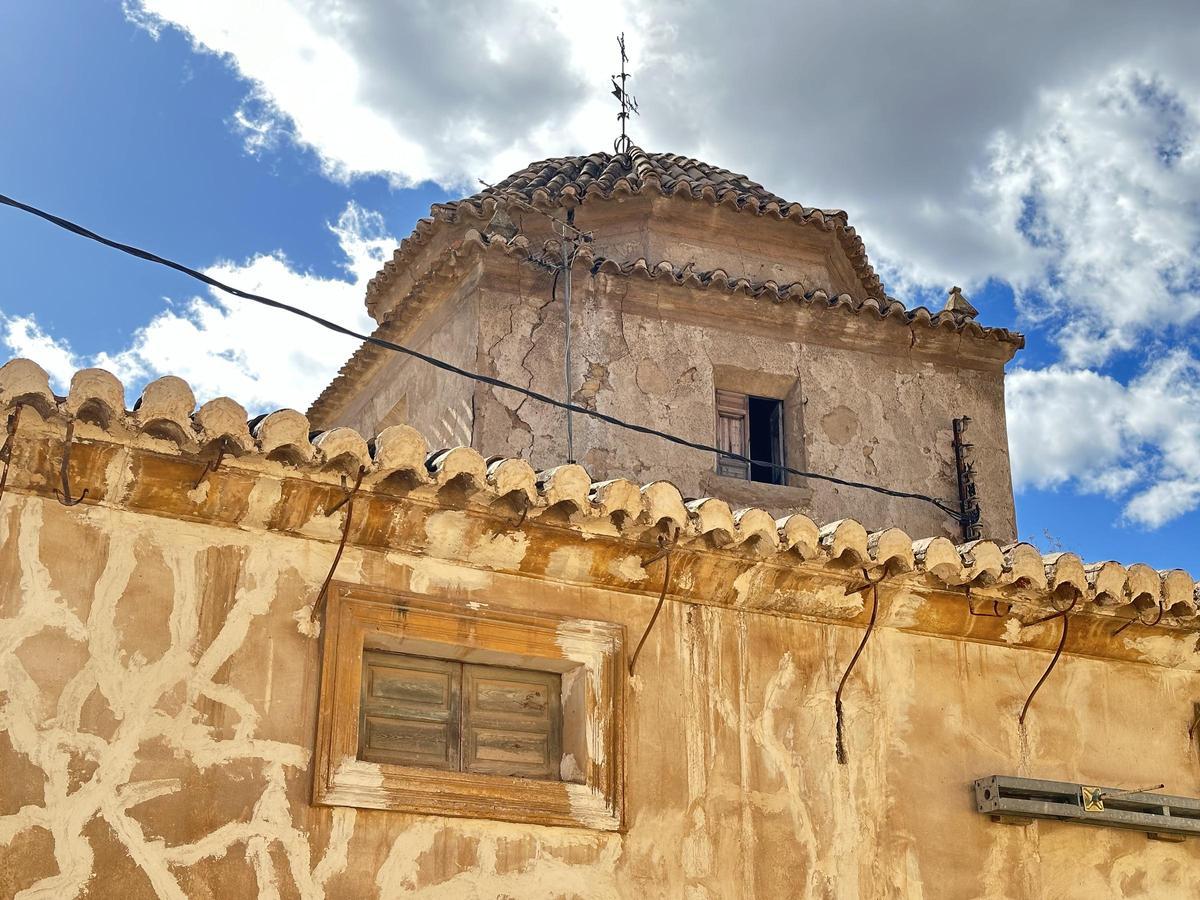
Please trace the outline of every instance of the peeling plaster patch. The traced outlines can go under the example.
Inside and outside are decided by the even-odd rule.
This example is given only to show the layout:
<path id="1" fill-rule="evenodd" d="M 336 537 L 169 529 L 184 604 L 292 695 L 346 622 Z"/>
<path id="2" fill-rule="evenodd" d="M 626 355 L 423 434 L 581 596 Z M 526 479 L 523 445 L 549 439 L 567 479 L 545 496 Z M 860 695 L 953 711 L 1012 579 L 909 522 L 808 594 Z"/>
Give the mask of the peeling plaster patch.
<path id="1" fill-rule="evenodd" d="M 465 541 L 470 527 L 469 518 L 465 512 L 458 510 L 444 510 L 431 513 L 425 521 L 426 545 L 429 553 L 441 558 L 454 558 L 461 559 L 465 557 Z"/>
<path id="2" fill-rule="evenodd" d="M 273 516 L 274 512 L 282 497 L 283 484 L 281 480 L 270 478 L 256 478 L 248 496 L 246 513 L 243 519 L 243 527 L 250 529 L 265 528 Z"/>
<path id="3" fill-rule="evenodd" d="M 753 588 L 754 578 L 757 573 L 758 567 L 752 567 L 743 572 L 733 580 L 732 584 L 736 597 L 736 602 L 739 606 L 745 604 Z"/>
<path id="4" fill-rule="evenodd" d="M 846 446 L 860 430 L 860 423 L 854 411 L 845 406 L 838 406 L 821 418 L 821 426 L 831 443 L 837 446 Z"/>
<path id="5" fill-rule="evenodd" d="M 105 470 L 105 483 L 110 486 L 109 495 L 115 497 L 124 497 L 126 487 L 132 480 L 134 476 L 133 469 L 133 455 L 128 448 L 123 448 L 121 452 L 115 453 Z"/>
<path id="6" fill-rule="evenodd" d="M 1123 643 L 1125 647 L 1138 653 L 1144 661 L 1171 668 L 1189 671 L 1200 671 L 1200 659 L 1197 654 L 1197 639 L 1195 633 L 1180 637 L 1170 634 L 1159 634 L 1124 638 Z"/>
<path id="7" fill-rule="evenodd" d="M 560 766 L 560 778 L 565 782 L 579 782 L 583 780 L 584 774 L 582 770 L 579 766 L 573 754 L 568 753 L 563 756 Z"/>
<path id="8" fill-rule="evenodd" d="M 210 483 L 209 479 L 205 478 L 195 487 L 187 492 L 186 495 L 191 502 L 197 505 L 203 504 L 207 498 L 210 488 Z"/>
<path id="9" fill-rule="evenodd" d="M 888 627 L 899 628 L 905 628 L 915 626 L 919 620 L 919 613 L 925 601 L 914 593 L 908 592 L 893 596 L 887 606 L 886 616 L 880 624 Z"/>
<path id="10" fill-rule="evenodd" d="M 315 639 L 321 635 L 321 623 L 313 617 L 315 602 L 307 604 L 296 611 L 293 616 L 297 624 L 297 630 L 303 636 Z"/>
<path id="11" fill-rule="evenodd" d="M 469 553 L 467 557 L 471 563 L 495 569 L 518 570 L 527 550 L 528 537 L 523 531 L 507 534 L 496 534 L 481 540 Z"/>
<path id="12" fill-rule="evenodd" d="M 436 559 L 421 559 L 411 566 L 410 588 L 417 593 L 427 593 L 438 589 L 465 592 L 488 589 L 491 585 L 493 578 L 491 573 L 462 567 Z"/>
<path id="13" fill-rule="evenodd" d="M 1005 643 L 1012 645 L 1020 644 L 1022 641 L 1022 628 L 1019 620 L 1014 617 L 1009 617 L 1005 622 L 1002 637 Z"/>
<path id="14" fill-rule="evenodd" d="M 333 515 L 326 515 L 324 511 L 316 510 L 299 528 L 306 536 L 319 540 L 323 539 L 331 542 L 339 543 L 342 535 L 346 512 L 346 507 Z"/>
<path id="15" fill-rule="evenodd" d="M 553 551 L 548 557 L 545 571 L 548 577 L 568 581 L 583 581 L 589 577 L 591 569 L 592 555 L 590 551 L 585 551 L 572 547 L 562 547 Z"/>
<path id="16" fill-rule="evenodd" d="M 395 900 L 416 895 L 426 900 L 486 900 L 508 896 L 525 900 L 557 900 L 578 897 L 590 900 L 621 900 L 615 871 L 623 849 L 621 839 L 609 835 L 570 834 L 489 823 L 464 821 L 450 825 L 434 820 L 423 820 L 409 826 L 397 836 L 375 877 L 380 900 Z M 434 881 L 427 873 L 438 870 L 427 857 L 445 842 L 453 847 L 472 848 L 463 854 L 477 859 L 475 866 Z M 528 862 L 515 869 L 506 864 L 507 850 L 515 842 L 529 844 Z M 582 864 L 577 860 L 590 850 L 595 859 Z"/>
<path id="17" fill-rule="evenodd" d="M 382 788 L 384 781 L 382 770 L 379 764 L 360 760 L 353 757 L 345 757 L 339 764 L 334 778 L 339 782 L 352 782 L 357 786 L 364 788 Z"/>
<path id="18" fill-rule="evenodd" d="M 839 584 L 814 590 L 792 591 L 774 591 L 766 608 L 787 610 L 798 614 L 843 620 L 852 620 L 862 612 L 865 602 L 861 593 L 847 595 Z"/>
<path id="19" fill-rule="evenodd" d="M 626 582 L 643 582 L 647 577 L 646 571 L 642 565 L 640 557 L 636 555 L 627 555 L 609 563 L 608 570 L 611 574 Z"/>

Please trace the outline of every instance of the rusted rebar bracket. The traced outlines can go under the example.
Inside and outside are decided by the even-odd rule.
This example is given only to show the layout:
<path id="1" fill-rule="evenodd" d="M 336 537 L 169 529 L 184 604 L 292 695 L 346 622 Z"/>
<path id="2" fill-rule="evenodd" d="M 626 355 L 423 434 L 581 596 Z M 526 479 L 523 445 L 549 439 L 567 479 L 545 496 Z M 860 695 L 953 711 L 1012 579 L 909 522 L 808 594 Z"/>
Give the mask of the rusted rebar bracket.
<path id="1" fill-rule="evenodd" d="M 842 676 L 835 694 L 835 714 L 836 720 L 835 751 L 838 764 L 847 765 L 848 759 L 843 738 L 844 716 L 842 700 L 842 692 L 873 631 L 877 619 L 878 605 L 878 584 L 886 578 L 886 573 L 872 582 L 865 568 L 862 573 L 866 583 L 846 587 L 845 595 L 855 594 L 870 588 L 872 592 L 872 601 L 870 617 L 866 630 L 858 646 Z"/>
<path id="2" fill-rule="evenodd" d="M 964 595 L 966 599 L 969 614 L 974 617 L 995 618 L 1005 618 L 1010 615 L 1013 606 L 1012 602 L 1006 601 L 992 600 L 992 613 L 980 612 L 975 609 L 972 598 L 970 585 L 964 586 Z M 1000 612 L 1001 603 L 1005 607 L 1004 612 Z"/>
<path id="3" fill-rule="evenodd" d="M 1134 624 L 1140 624 L 1146 627 L 1154 627 L 1160 623 L 1164 615 L 1165 610 L 1161 599 L 1158 603 L 1158 612 L 1156 618 L 1152 621 L 1146 621 L 1142 619 L 1141 611 L 1137 611 L 1135 617 L 1129 620 L 1112 632 L 1112 636 L 1117 636 Z"/>
<path id="4" fill-rule="evenodd" d="M 74 419 L 68 421 L 65 435 L 62 458 L 60 465 L 60 475 L 62 486 L 61 492 L 57 489 L 53 492 L 62 505 L 69 507 L 79 504 L 88 495 L 88 489 L 85 488 L 81 495 L 76 499 L 72 499 L 72 493 L 69 475 L 70 454 L 73 443 Z"/>
<path id="5" fill-rule="evenodd" d="M 360 467 L 353 487 L 346 492 L 346 496 L 333 507 L 325 512 L 327 516 L 346 505 L 346 510 L 341 537 L 330 569 L 322 585 L 317 598 L 310 613 L 310 621 L 316 621 L 323 611 L 327 598 L 328 590 L 344 552 L 352 524 L 354 498 L 360 486 L 366 470 L 365 467 Z"/>
<path id="6" fill-rule="evenodd" d="M 675 536 L 668 544 L 665 536 L 659 535 L 660 551 L 642 563 L 643 567 L 660 559 L 666 560 L 661 592 L 654 611 L 630 659 L 628 666 L 629 675 L 632 677 L 637 659 L 662 609 L 669 589 L 671 576 L 671 554 L 678 536 L 678 530 Z"/>
<path id="7" fill-rule="evenodd" d="M 1062 617 L 1062 630 L 1059 643 L 1050 663 L 1028 696 L 1018 720 L 1019 725 L 1023 726 L 1027 713 L 1034 698 L 1058 663 L 1064 649 L 1068 631 L 1068 614 L 1074 607 L 1077 601 L 1073 599 L 1067 608 L 1032 622 L 1030 626 L 1043 623 L 1057 617 Z"/>
<path id="8" fill-rule="evenodd" d="M 226 446 L 223 438 L 217 444 L 217 450 L 214 458 L 207 462 L 203 470 L 194 485 L 194 489 L 198 489 L 208 476 L 217 471 L 224 457 L 227 453 Z"/>
<path id="9" fill-rule="evenodd" d="M 6 435 L 4 443 L 0 450 L 0 461 L 3 465 L 3 469 L 0 475 L 0 497 L 2 497 L 6 487 L 20 413 L 23 408 L 23 404 L 17 404 L 8 417 Z"/>

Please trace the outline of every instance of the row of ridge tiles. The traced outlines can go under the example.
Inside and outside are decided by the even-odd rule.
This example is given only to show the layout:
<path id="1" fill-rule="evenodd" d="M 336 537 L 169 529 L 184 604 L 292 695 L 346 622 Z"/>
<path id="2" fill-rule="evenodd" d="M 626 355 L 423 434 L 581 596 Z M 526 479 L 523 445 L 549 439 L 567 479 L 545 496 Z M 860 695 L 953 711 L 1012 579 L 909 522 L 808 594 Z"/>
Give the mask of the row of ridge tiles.
<path id="1" fill-rule="evenodd" d="M 573 463 L 537 473 L 521 458 L 483 458 L 475 449 L 461 447 L 430 452 L 424 437 L 408 425 L 389 426 L 370 443 L 354 430 L 342 427 L 312 435 L 307 418 L 293 410 L 282 410 L 248 421 L 244 408 L 230 398 L 215 398 L 196 409 L 195 397 L 185 380 L 170 375 L 149 383 L 132 411 L 125 410 L 123 384 L 102 368 L 76 371 L 65 399 L 52 393 L 46 371 L 28 359 L 13 359 L 0 368 L 0 406 L 8 415 L 17 405 L 34 407 L 43 418 L 62 417 L 93 423 L 120 440 L 139 434 L 170 442 L 184 452 L 198 453 L 219 443 L 234 456 L 254 456 L 315 472 L 367 471 L 363 483 L 369 488 L 397 474 L 436 487 L 457 479 L 497 496 L 522 497 L 526 503 L 543 508 L 565 504 L 581 512 L 607 517 L 616 524 L 678 527 L 684 540 L 703 538 L 716 548 L 740 550 L 756 558 L 792 551 L 801 561 L 819 557 L 851 566 L 887 566 L 894 572 L 921 571 L 947 586 L 1007 586 L 1064 604 L 1073 600 L 1114 607 L 1132 602 L 1139 610 L 1159 608 L 1172 617 L 1194 617 L 1200 600 L 1200 586 L 1183 570 L 1156 571 L 1143 563 L 1126 567 L 1114 561 L 1087 565 L 1073 553 L 1042 554 L 1026 542 L 1003 546 L 984 540 L 956 546 L 944 537 L 913 540 L 897 527 L 870 533 L 849 518 L 819 526 L 800 513 L 777 520 L 760 508 L 732 511 L 724 501 L 712 498 L 685 500 L 675 486 L 662 480 L 643 486 L 621 479 L 594 483 L 583 468 Z"/>

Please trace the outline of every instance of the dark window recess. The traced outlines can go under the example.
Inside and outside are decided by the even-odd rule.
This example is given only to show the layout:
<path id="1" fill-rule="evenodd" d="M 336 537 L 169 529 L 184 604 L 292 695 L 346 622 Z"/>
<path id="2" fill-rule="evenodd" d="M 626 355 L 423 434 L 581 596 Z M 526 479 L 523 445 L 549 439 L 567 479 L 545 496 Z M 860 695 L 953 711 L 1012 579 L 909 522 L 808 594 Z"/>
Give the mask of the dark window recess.
<path id="1" fill-rule="evenodd" d="M 362 697 L 360 714 L 359 757 L 366 761 L 446 770 L 559 780 L 562 737 L 561 676 L 557 673 L 468 664 L 367 649 L 363 656 Z"/>
<path id="2" fill-rule="evenodd" d="M 784 464 L 782 401 L 717 390 L 716 395 L 717 417 L 717 446 L 722 450 L 758 461 L 765 464 L 752 464 L 722 456 L 718 458 L 717 469 L 719 474 L 770 484 L 786 484 L 785 473 L 774 466 Z"/>

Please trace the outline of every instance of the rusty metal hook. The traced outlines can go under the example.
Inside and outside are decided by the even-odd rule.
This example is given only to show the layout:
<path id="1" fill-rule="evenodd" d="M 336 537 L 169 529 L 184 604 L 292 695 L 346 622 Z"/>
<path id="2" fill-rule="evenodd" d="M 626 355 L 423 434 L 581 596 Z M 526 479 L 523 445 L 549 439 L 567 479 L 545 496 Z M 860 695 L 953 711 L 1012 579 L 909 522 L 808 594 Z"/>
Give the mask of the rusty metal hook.
<path id="1" fill-rule="evenodd" d="M 316 621 L 323 610 L 327 599 L 328 590 L 344 552 L 350 531 L 354 511 L 353 500 L 360 486 L 366 470 L 365 466 L 360 468 L 354 485 L 347 493 L 346 497 L 335 506 L 335 510 L 346 504 L 347 509 L 343 525 L 342 533 L 336 553 L 329 571 L 321 587 L 316 600 L 310 613 L 310 621 Z M 331 514 L 333 510 L 329 510 L 326 514 Z"/>
<path id="2" fill-rule="evenodd" d="M 18 403 L 8 417 L 6 437 L 3 445 L 0 449 L 0 460 L 3 464 L 3 469 L 0 475 L 0 497 L 2 497 L 6 487 L 20 413 L 24 405 Z"/>
<path id="3" fill-rule="evenodd" d="M 975 617 L 994 618 L 1005 618 L 1011 613 L 1013 605 L 1011 601 L 992 600 L 992 613 L 979 612 L 975 609 L 971 594 L 971 586 L 967 584 L 964 588 L 964 593 L 970 615 Z M 1001 602 L 1005 607 L 1005 611 L 1001 614 L 1000 609 Z"/>
<path id="4" fill-rule="evenodd" d="M 74 419 L 67 422 L 62 458 L 60 465 L 60 476 L 62 484 L 61 492 L 56 489 L 54 492 L 56 497 L 62 505 L 69 507 L 77 505 L 88 495 L 88 489 L 85 488 L 81 495 L 76 499 L 72 499 L 72 493 L 69 474 L 70 454 L 73 443 L 74 427 Z"/>
<path id="5" fill-rule="evenodd" d="M 325 510 L 325 517 L 331 516 L 336 512 L 352 500 L 354 493 L 358 490 L 365 472 L 365 467 L 360 467 L 355 483 L 352 488 L 347 488 L 347 479 L 344 473 L 341 477 L 342 488 L 344 495 L 337 503 Z"/>
<path id="6" fill-rule="evenodd" d="M 227 454 L 226 446 L 224 439 L 220 439 L 217 444 L 217 451 L 214 458 L 207 462 L 203 470 L 194 485 L 194 489 L 198 489 L 208 476 L 217 471 L 223 459 Z"/>
<path id="7" fill-rule="evenodd" d="M 1019 717 L 1019 725 L 1023 726 L 1027 713 L 1034 698 L 1057 664 L 1064 649 L 1068 631 L 1068 614 L 1077 601 L 1073 599 L 1070 605 L 1066 609 L 1056 612 L 1050 616 L 1040 619 L 1030 625 L 1039 624 L 1061 616 L 1063 625 L 1059 643 L 1050 663 L 1028 696 Z"/>
<path id="8" fill-rule="evenodd" d="M 629 675 L 632 676 L 637 659 L 661 611 L 670 585 L 671 575 L 671 554 L 679 537 L 678 529 L 669 544 L 663 535 L 659 536 L 660 550 L 641 565 L 645 566 L 659 559 L 665 559 L 665 568 L 661 592 L 655 609 L 630 659 L 628 666 Z"/>
<path id="9" fill-rule="evenodd" d="M 1129 620 L 1115 630 L 1111 636 L 1117 636 L 1134 624 L 1140 624 L 1146 627 L 1153 627 L 1158 625 L 1161 621 L 1165 612 L 1163 603 L 1160 599 L 1158 602 L 1158 615 L 1152 622 L 1148 622 L 1142 619 L 1141 610 L 1137 611 L 1135 617 Z"/>

